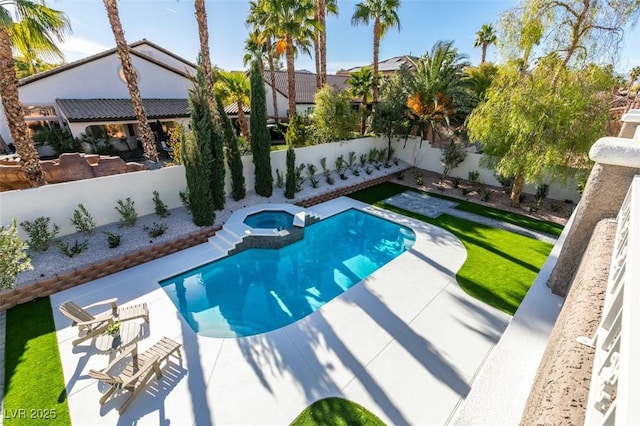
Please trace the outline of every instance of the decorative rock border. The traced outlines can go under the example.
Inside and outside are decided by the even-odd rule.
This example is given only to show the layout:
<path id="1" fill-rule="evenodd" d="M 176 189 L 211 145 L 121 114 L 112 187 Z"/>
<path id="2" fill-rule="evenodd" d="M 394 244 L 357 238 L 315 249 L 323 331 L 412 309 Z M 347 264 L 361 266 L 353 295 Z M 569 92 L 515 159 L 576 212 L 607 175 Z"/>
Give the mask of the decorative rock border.
<path id="1" fill-rule="evenodd" d="M 65 274 L 56 274 L 54 278 L 38 281 L 31 285 L 7 291 L 0 295 L 0 311 L 9 309 L 17 305 L 29 302 L 38 298 L 47 296 L 124 270 L 205 242 L 218 231 L 223 228 L 219 227 L 209 227 L 189 234 L 183 237 L 164 243 L 92 264 Z M 341 188 L 331 192 L 297 202 L 296 204 L 305 208 L 363 189 L 373 186 L 391 179 L 394 174 L 390 174 L 348 187 Z"/>

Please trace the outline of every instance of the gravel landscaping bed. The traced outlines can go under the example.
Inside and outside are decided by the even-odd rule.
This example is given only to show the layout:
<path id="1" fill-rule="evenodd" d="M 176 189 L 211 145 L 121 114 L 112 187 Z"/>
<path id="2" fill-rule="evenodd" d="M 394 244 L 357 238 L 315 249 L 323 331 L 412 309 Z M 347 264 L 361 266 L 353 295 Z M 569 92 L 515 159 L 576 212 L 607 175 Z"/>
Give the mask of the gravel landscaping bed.
<path id="1" fill-rule="evenodd" d="M 136 224 L 131 227 L 120 227 L 118 222 L 97 227 L 92 235 L 77 233 L 59 237 L 55 240 L 72 246 L 77 242 L 88 241 L 88 248 L 77 256 L 67 258 L 54 243 L 46 252 L 27 251 L 34 269 L 19 274 L 16 279 L 17 288 L 31 284 L 36 280 L 45 279 L 91 265 L 93 263 L 117 257 L 172 240 L 201 229 L 193 224 L 191 216 L 185 206 L 171 210 L 171 215 L 166 218 L 161 218 L 155 214 L 138 217 Z M 333 172 L 335 182 L 332 186 L 325 182 L 324 177 L 320 176 L 320 182 L 317 188 L 313 189 L 306 179 L 302 191 L 298 192 L 293 200 L 285 199 L 284 188 L 274 187 L 272 196 L 268 198 L 257 196 L 253 190 L 247 191 L 247 196 L 238 202 L 227 197 L 224 211 L 216 211 L 214 227 L 224 224 L 233 211 L 252 205 L 263 203 L 279 204 L 286 203 L 294 203 L 381 177 L 391 175 L 410 166 L 406 163 L 401 162 L 396 166 L 375 170 L 369 175 L 363 172 L 358 177 L 347 172 L 348 179 L 342 180 Z M 155 238 L 150 237 L 145 227 L 153 228 L 154 224 L 165 225 L 167 229 L 163 235 Z M 121 245 L 109 249 L 107 237 L 103 232 L 109 232 L 121 236 Z"/>

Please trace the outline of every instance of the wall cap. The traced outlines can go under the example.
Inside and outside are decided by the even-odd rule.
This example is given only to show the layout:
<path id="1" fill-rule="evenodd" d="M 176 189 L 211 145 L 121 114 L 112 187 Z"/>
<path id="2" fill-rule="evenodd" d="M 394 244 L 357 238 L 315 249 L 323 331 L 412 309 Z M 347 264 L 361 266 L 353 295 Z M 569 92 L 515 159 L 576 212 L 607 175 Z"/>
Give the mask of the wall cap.
<path id="1" fill-rule="evenodd" d="M 640 144 L 632 139 L 613 137 L 604 137 L 599 139 L 591 148 L 589 152 L 589 156 L 592 160 L 602 164 L 621 166 L 625 167 L 640 168 Z"/>

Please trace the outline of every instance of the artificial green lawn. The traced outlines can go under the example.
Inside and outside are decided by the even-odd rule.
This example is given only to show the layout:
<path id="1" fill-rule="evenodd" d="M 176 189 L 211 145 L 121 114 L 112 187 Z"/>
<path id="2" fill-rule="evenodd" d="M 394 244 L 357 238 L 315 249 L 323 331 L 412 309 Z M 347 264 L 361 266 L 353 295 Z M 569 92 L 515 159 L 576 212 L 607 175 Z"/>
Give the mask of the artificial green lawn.
<path id="1" fill-rule="evenodd" d="M 527 229 L 544 233 L 555 236 L 559 236 L 564 228 L 562 225 L 533 218 L 515 213 L 509 212 L 444 195 L 438 193 L 422 191 L 391 182 L 386 182 L 375 186 L 375 192 L 369 195 L 357 195 L 367 199 L 360 200 L 371 204 L 375 203 L 402 192 L 409 190 L 452 201 L 458 204 L 454 209 L 473 213 L 482 216 L 520 226 Z"/>
<path id="2" fill-rule="evenodd" d="M 467 251 L 467 259 L 456 275 L 458 283 L 465 292 L 474 297 L 509 314 L 513 315 L 531 285 L 553 246 L 547 243 L 507 231 L 486 226 L 445 214 L 435 219 L 384 204 L 381 201 L 396 193 L 402 192 L 408 188 L 398 185 L 385 183 L 350 194 L 352 198 L 390 210 L 440 227 L 451 232 L 460 239 Z"/>
<path id="3" fill-rule="evenodd" d="M 5 425 L 24 425 L 45 424 L 66 425 L 70 424 L 64 381 L 49 298 L 38 298 L 32 302 L 17 306 L 7 311 L 6 316 L 5 369 L 5 387 L 3 419 Z"/>
<path id="4" fill-rule="evenodd" d="M 341 398 L 327 398 L 315 402 L 304 410 L 292 423 L 291 426 L 376 426 L 384 426 L 385 424 L 376 416 L 358 404 Z"/>

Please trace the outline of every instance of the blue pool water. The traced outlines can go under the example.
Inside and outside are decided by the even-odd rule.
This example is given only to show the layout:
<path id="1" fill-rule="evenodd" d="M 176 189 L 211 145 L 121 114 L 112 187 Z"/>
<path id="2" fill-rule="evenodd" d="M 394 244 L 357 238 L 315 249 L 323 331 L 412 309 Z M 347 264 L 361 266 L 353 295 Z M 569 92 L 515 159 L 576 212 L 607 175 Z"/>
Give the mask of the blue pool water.
<path id="1" fill-rule="evenodd" d="M 160 282 L 163 288 L 194 331 L 205 337 L 239 337 L 253 335 L 277 329 L 307 316 L 411 247 L 415 241 L 415 234 L 408 228 L 375 216 L 352 209 L 307 226 L 302 240 L 279 249 L 249 249 L 202 266 Z"/>
<path id="2" fill-rule="evenodd" d="M 249 215 L 245 218 L 244 223 L 252 228 L 267 229 L 273 229 L 282 230 L 291 228 L 293 224 L 294 216 L 288 212 L 282 211 L 263 211 Z"/>

